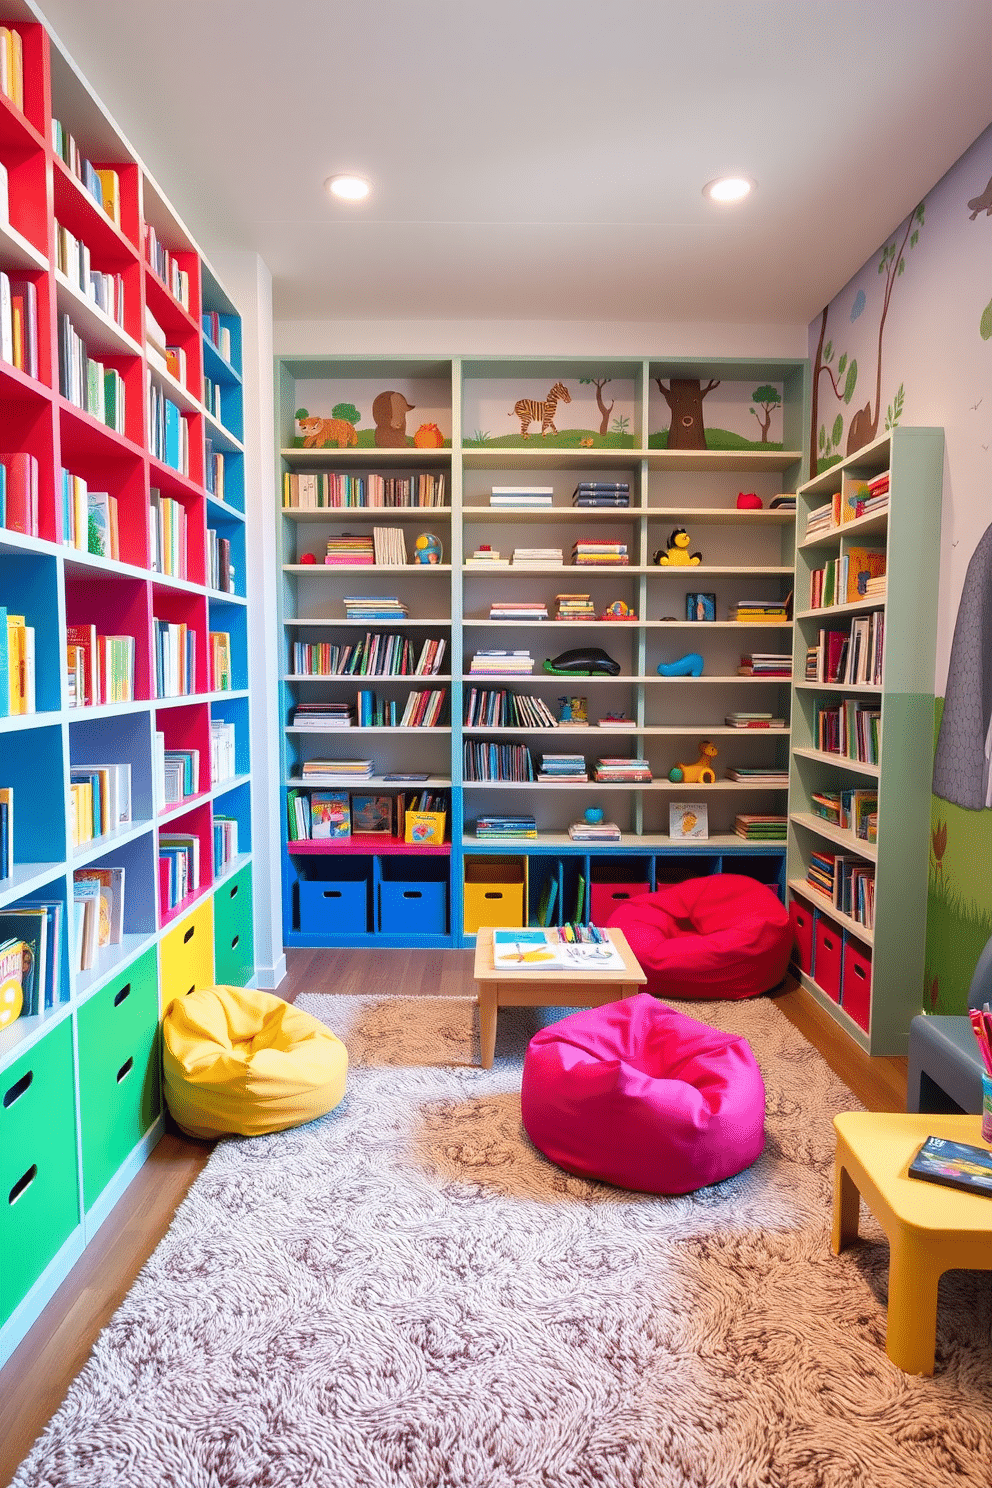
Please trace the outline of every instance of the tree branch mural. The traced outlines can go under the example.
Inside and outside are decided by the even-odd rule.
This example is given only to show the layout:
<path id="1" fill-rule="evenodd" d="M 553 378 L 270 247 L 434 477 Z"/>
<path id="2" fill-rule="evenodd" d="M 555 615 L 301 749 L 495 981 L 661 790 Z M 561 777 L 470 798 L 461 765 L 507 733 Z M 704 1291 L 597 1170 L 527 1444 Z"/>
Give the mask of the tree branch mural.
<path id="1" fill-rule="evenodd" d="M 849 405 L 855 389 L 858 373 L 857 361 L 853 358 L 849 363 L 846 351 L 840 356 L 835 370 L 833 366 L 834 344 L 825 340 L 829 307 L 824 306 L 812 378 L 811 403 L 811 430 L 809 466 L 811 474 L 819 473 L 820 466 L 825 469 L 828 463 L 840 458 L 839 452 L 843 431 L 843 413 L 838 411 L 828 435 L 825 424 L 818 427 L 819 411 L 819 389 L 821 377 L 825 375 L 829 380 L 832 392 L 837 400 Z"/>
<path id="2" fill-rule="evenodd" d="M 611 381 L 611 378 L 583 377 L 579 379 L 581 384 L 591 384 L 595 386 L 597 406 L 601 416 L 601 422 L 599 432 L 602 437 L 608 433 L 610 413 L 615 405 L 615 399 L 606 407 L 602 394 L 602 389 L 606 382 Z"/>
<path id="3" fill-rule="evenodd" d="M 666 387 L 661 378 L 655 378 L 656 384 L 671 411 L 671 419 L 668 437 L 668 449 L 701 450 L 707 448 L 702 405 L 705 397 L 721 384 L 718 380 L 710 380 L 704 388 L 700 379 L 670 379 L 670 386 Z"/>
<path id="4" fill-rule="evenodd" d="M 779 391 L 770 385 L 762 385 L 753 391 L 751 397 L 753 401 L 763 411 L 759 414 L 753 406 L 749 411 L 758 419 L 761 429 L 761 443 L 767 443 L 771 420 L 772 411 L 783 403 Z"/>

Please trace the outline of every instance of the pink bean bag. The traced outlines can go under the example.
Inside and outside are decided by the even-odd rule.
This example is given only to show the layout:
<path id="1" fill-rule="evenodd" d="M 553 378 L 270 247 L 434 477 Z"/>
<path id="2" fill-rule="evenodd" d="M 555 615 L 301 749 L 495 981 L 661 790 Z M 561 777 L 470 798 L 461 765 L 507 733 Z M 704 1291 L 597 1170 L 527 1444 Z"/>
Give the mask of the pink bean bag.
<path id="1" fill-rule="evenodd" d="M 783 981 L 794 941 L 788 912 L 773 889 L 749 877 L 731 874 L 716 874 L 677 883 L 624 903 L 611 914 L 607 924 L 621 929 L 647 978 L 646 991 L 665 998 L 706 999 L 738 999 L 761 994 Z"/>
<path id="2" fill-rule="evenodd" d="M 747 1040 L 712 1028 L 642 993 L 624 1000 L 569 1015 L 532 1037 L 524 1061 L 521 1098 L 523 1125 L 533 1144 L 557 1165 L 573 1173 L 641 1192 L 683 1194 L 732 1176 L 754 1162 L 764 1147 L 765 1088 L 756 1061 Z"/>

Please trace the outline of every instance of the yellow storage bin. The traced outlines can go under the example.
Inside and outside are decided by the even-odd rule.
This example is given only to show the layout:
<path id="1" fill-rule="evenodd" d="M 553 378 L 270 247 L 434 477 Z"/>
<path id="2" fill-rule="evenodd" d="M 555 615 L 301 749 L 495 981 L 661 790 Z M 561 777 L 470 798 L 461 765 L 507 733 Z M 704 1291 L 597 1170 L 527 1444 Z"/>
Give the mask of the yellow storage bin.
<path id="1" fill-rule="evenodd" d="M 209 895 L 202 903 L 173 927 L 163 936 L 160 947 L 162 1005 L 163 1013 L 174 998 L 184 996 L 196 989 L 212 985 L 214 981 L 214 958 L 213 899 Z"/>
<path id="2" fill-rule="evenodd" d="M 464 860 L 464 931 L 473 934 L 482 926 L 518 927 L 526 923 L 525 911 L 527 900 L 527 874 L 528 860 L 524 858 L 503 859 L 486 857 Z"/>

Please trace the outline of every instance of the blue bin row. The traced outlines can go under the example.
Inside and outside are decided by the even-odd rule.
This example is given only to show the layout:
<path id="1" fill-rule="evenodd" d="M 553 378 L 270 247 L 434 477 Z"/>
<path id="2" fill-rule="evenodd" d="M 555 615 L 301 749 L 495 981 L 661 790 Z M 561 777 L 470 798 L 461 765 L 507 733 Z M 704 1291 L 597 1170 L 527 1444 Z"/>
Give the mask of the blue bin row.
<path id="1" fill-rule="evenodd" d="M 370 932 L 403 935 L 443 935 L 447 933 L 448 904 L 448 858 L 430 860 L 431 875 L 423 874 L 421 865 L 411 865 L 409 859 L 387 860 L 373 859 L 345 860 L 336 865 L 333 878 L 301 879 L 298 885 L 298 911 L 300 932 L 316 935 L 347 935 Z"/>

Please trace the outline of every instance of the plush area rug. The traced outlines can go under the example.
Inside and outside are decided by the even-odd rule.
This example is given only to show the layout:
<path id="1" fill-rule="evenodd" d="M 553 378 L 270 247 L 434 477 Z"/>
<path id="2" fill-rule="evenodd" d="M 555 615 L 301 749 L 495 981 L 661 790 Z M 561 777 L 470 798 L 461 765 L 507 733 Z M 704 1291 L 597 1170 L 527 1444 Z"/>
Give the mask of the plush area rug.
<path id="1" fill-rule="evenodd" d="M 937 1370 L 932 1380 L 903 1376 L 884 1355 L 887 1246 L 869 1221 L 864 1242 L 837 1259 L 829 1252 L 834 1113 L 858 1104 L 770 1001 L 686 1005 L 688 1013 L 750 1039 L 767 1084 L 767 1146 L 757 1164 L 737 1177 L 683 1198 L 637 1195 L 566 1175 L 533 1150 L 520 1126 L 519 1087 L 526 1040 L 550 1011 L 501 1011 L 494 1068 L 479 1070 L 470 1000 L 308 996 L 298 1002 L 345 1040 L 351 1059 L 347 1098 L 331 1115 L 282 1135 L 221 1141 L 58 1411 L 13 1480 L 14 1488 L 518 1488 L 910 1488 L 989 1484 L 992 1467 L 991 1285 L 988 1273 L 951 1273 L 942 1282 Z"/>

